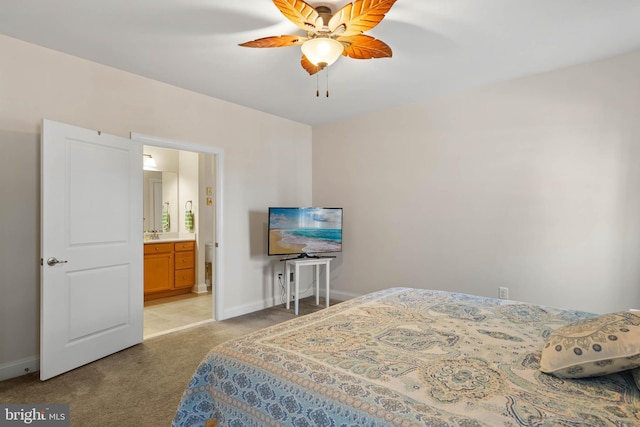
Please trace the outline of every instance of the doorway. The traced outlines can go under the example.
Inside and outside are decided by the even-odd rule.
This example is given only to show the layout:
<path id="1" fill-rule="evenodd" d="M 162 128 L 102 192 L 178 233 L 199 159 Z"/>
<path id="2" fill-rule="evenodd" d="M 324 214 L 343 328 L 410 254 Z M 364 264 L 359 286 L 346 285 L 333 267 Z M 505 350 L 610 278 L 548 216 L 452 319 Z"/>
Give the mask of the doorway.
<path id="1" fill-rule="evenodd" d="M 145 246 L 158 243 L 162 244 L 193 241 L 195 245 L 193 268 L 194 279 L 192 288 L 182 288 L 179 294 L 145 293 L 144 324 L 144 339 L 195 326 L 215 320 L 221 320 L 215 315 L 223 313 L 217 307 L 222 307 L 221 294 L 222 279 L 220 246 L 222 226 L 222 178 L 223 156 L 222 150 L 132 133 L 131 138 L 142 142 L 144 155 L 153 158 L 156 166 L 145 172 L 144 194 L 145 216 Z M 189 228 L 188 210 L 192 215 L 191 220 L 193 227 Z M 177 283 L 177 274 L 185 270 L 175 270 Z M 176 251 L 176 263 L 180 255 Z"/>

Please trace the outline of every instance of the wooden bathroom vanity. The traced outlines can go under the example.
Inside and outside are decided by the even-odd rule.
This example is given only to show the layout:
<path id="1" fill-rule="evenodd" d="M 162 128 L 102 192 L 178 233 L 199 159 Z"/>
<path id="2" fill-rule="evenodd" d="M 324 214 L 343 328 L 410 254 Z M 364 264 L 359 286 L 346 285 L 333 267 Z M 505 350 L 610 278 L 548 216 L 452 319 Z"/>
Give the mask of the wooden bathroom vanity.
<path id="1" fill-rule="evenodd" d="M 184 241 L 160 241 L 148 242 L 144 244 L 144 301 L 148 300 L 181 294 L 189 293 L 195 283 L 195 240 L 186 240 Z"/>

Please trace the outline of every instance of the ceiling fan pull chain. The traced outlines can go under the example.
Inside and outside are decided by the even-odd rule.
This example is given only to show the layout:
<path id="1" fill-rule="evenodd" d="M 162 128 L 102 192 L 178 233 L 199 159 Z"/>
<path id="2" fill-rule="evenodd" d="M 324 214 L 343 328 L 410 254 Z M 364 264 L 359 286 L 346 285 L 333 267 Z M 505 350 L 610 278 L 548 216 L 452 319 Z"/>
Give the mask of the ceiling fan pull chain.
<path id="1" fill-rule="evenodd" d="M 328 99 L 329 95 L 329 72 L 327 67 L 326 72 L 326 96 Z"/>
<path id="2" fill-rule="evenodd" d="M 319 97 L 319 77 L 317 73 L 316 76 L 316 97 Z"/>

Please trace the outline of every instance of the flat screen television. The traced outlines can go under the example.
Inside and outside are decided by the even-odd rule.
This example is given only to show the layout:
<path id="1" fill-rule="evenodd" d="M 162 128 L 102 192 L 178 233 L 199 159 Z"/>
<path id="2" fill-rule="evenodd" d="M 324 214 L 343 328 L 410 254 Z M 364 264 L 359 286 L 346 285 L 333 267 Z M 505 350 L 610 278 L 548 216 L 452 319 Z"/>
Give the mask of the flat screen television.
<path id="1" fill-rule="evenodd" d="M 342 208 L 306 207 L 270 207 L 268 225 L 268 255 L 297 255 L 301 257 L 311 257 L 329 253 L 342 252 Z"/>

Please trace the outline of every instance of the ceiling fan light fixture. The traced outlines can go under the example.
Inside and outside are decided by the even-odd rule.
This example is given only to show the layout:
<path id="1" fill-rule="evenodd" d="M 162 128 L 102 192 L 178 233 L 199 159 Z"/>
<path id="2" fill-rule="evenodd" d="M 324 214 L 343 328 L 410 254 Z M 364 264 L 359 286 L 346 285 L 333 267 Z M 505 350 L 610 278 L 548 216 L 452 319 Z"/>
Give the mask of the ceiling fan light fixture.
<path id="1" fill-rule="evenodd" d="M 324 68 L 333 64 L 342 54 L 344 50 L 344 47 L 342 43 L 334 39 L 327 37 L 316 37 L 305 42 L 301 47 L 303 53 L 311 63 L 321 68 Z"/>

